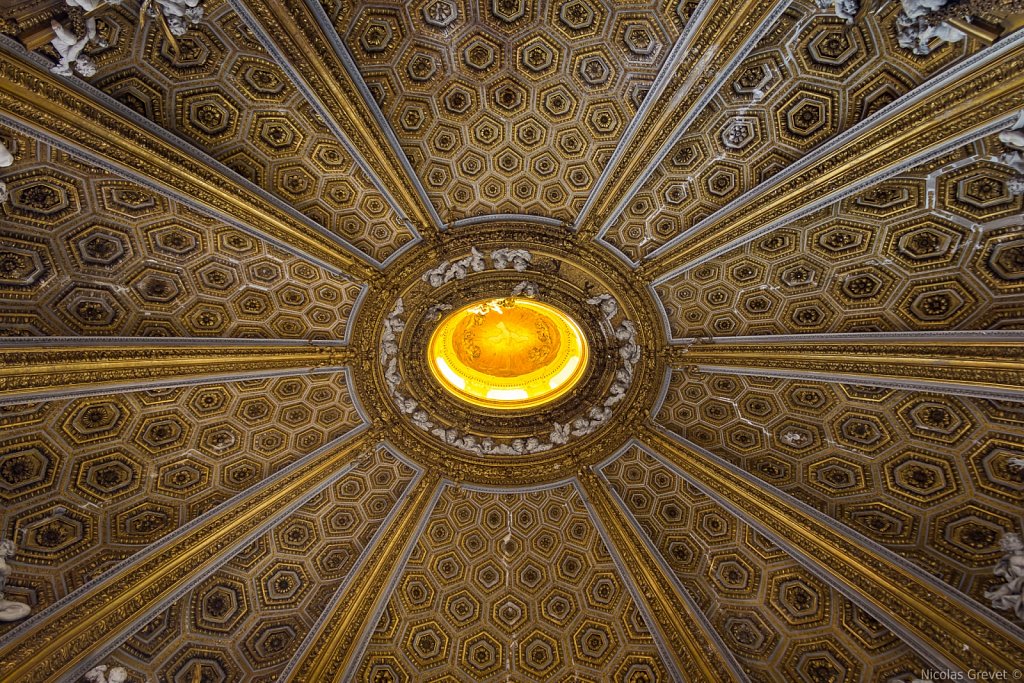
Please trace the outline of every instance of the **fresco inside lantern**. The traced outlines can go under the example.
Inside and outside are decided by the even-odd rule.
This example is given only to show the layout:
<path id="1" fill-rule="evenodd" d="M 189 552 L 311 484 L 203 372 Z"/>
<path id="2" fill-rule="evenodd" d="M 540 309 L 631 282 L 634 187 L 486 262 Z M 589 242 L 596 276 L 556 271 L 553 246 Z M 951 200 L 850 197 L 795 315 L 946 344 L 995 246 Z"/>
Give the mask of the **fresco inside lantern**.
<path id="1" fill-rule="evenodd" d="M 428 359 L 433 375 L 444 388 L 462 400 L 478 405 L 501 409 L 519 409 L 537 406 L 554 400 L 568 392 L 584 373 L 588 358 L 588 345 L 580 327 L 561 310 L 535 300 L 510 298 L 481 301 L 459 309 L 442 320 L 432 335 L 428 349 Z"/>

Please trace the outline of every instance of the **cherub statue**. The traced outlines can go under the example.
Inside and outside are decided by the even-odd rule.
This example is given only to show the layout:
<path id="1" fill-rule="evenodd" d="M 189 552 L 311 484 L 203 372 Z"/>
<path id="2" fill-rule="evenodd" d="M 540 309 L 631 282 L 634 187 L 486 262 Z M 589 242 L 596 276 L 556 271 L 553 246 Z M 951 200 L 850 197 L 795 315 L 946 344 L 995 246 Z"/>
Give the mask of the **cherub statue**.
<path id="1" fill-rule="evenodd" d="M 931 53 L 930 43 L 935 39 L 945 42 L 958 42 L 963 40 L 967 37 L 963 32 L 944 22 L 934 26 L 929 24 L 920 16 L 915 17 L 905 14 L 899 14 L 896 22 L 898 34 L 897 41 L 900 46 L 911 51 L 915 54 L 923 56 Z"/>
<path id="2" fill-rule="evenodd" d="M 1024 561 L 1024 543 L 1016 533 L 1008 533 L 1003 536 L 1001 543 L 1002 548 L 1006 553 L 996 566 L 993 572 L 996 576 L 1004 580 L 1003 584 L 996 586 L 992 591 L 986 591 L 984 595 L 986 599 L 990 600 L 993 609 L 1013 611 L 1018 619 L 1024 619 Z"/>
<path id="3" fill-rule="evenodd" d="M 1010 128 L 999 133 L 998 139 L 1009 150 L 999 157 L 999 161 L 1015 170 L 1018 175 L 1008 181 L 1008 189 L 1012 195 L 1024 195 L 1024 111 L 1021 111 L 1015 123 Z"/>
<path id="4" fill-rule="evenodd" d="M 98 665 L 84 675 L 85 680 L 91 683 L 124 683 L 127 679 L 127 670 L 123 667 L 118 666 L 109 669 L 109 675 L 107 675 L 108 669 L 108 665 Z"/>
<path id="5" fill-rule="evenodd" d="M 499 269 L 505 269 L 510 267 L 519 272 L 524 272 L 531 266 L 532 256 L 529 251 L 521 249 L 504 248 L 496 250 L 491 253 L 491 258 L 494 268 Z"/>
<path id="6" fill-rule="evenodd" d="M 860 9 L 860 5 L 859 0 L 817 0 L 818 7 L 822 9 L 827 9 L 833 6 L 836 16 L 845 20 L 847 24 L 853 24 L 856 16 Z"/>
<path id="7" fill-rule="evenodd" d="M 998 138 L 1003 144 L 1012 149 L 1019 151 L 1024 151 L 1024 110 L 1019 115 L 1017 120 L 1010 128 L 999 133 Z"/>
<path id="8" fill-rule="evenodd" d="M 90 12 L 104 6 L 120 5 L 123 0 L 65 0 L 67 5 L 72 8 L 77 7 L 82 9 L 87 12 Z"/>
<path id="9" fill-rule="evenodd" d="M 200 0 L 151 0 L 149 11 L 153 17 L 158 11 L 165 19 L 172 35 L 181 36 L 185 34 L 191 25 L 198 24 L 203 17 L 204 11 Z"/>
<path id="10" fill-rule="evenodd" d="M 948 4 L 948 0 L 902 0 L 903 9 L 905 14 L 912 19 L 916 19 L 932 12 L 938 11 Z"/>
<path id="11" fill-rule="evenodd" d="M 12 570 L 6 560 L 15 555 L 16 549 L 15 543 L 8 538 L 0 542 L 0 622 L 9 622 L 18 620 L 27 616 L 31 610 L 30 606 L 23 603 L 6 600 L 4 592 L 8 577 Z"/>
<path id="12" fill-rule="evenodd" d="M 12 166 L 14 160 L 13 156 L 4 143 L 0 140 L 0 168 Z M 0 181 L 0 203 L 3 203 L 8 197 L 8 192 L 6 184 L 2 181 Z"/>
<path id="13" fill-rule="evenodd" d="M 82 52 L 89 41 L 95 40 L 97 36 L 96 23 L 95 19 L 90 17 L 86 21 L 86 33 L 81 37 L 76 36 L 56 20 L 50 20 L 55 37 L 50 41 L 60 56 L 60 62 L 50 69 L 53 73 L 64 76 L 73 76 L 73 70 L 86 77 L 90 77 L 96 73 L 97 68 L 91 57 Z"/>

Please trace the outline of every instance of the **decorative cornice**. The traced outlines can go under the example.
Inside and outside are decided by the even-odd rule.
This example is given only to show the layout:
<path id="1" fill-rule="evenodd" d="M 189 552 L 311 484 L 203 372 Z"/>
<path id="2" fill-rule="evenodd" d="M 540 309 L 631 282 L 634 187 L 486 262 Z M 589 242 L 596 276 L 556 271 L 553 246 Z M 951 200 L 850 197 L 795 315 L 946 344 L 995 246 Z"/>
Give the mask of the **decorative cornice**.
<path id="1" fill-rule="evenodd" d="M 1024 104 L 1024 32 L 1018 32 L 945 72 L 866 119 L 794 165 L 754 188 L 667 244 L 637 269 L 644 277 L 660 281 L 823 206 L 984 135 L 1001 129 Z"/>
<path id="2" fill-rule="evenodd" d="M 198 149 L 163 132 L 155 125 L 78 79 L 56 77 L 43 66 L 37 56 L 27 53 L 8 37 L 0 35 L 0 120 L 13 122 L 14 126 L 30 135 L 42 137 L 55 146 L 121 176 L 126 177 L 218 217 L 239 228 L 335 271 L 365 280 L 373 276 L 374 268 L 346 248 L 342 241 L 282 201 L 234 173 Z"/>
<path id="3" fill-rule="evenodd" d="M 570 227 L 563 221 L 555 218 L 525 214 L 490 214 L 492 215 L 468 217 L 454 221 L 447 225 L 446 229 L 454 229 L 497 222 L 538 224 L 558 228 L 565 228 Z"/>
<path id="4" fill-rule="evenodd" d="M 579 471 L 576 485 L 589 511 L 618 565 L 624 570 L 624 577 L 635 590 L 635 598 L 653 618 L 651 625 L 659 641 L 664 641 L 668 647 L 660 649 L 669 656 L 667 663 L 688 681 L 748 681 L 746 677 L 705 617 L 690 597 L 682 592 L 655 557 L 642 535 L 623 511 L 605 478 L 596 474 L 590 466 Z"/>
<path id="5" fill-rule="evenodd" d="M 268 344 L 237 341 L 230 344 L 209 345 L 198 339 L 171 344 L 154 342 L 128 345 L 108 340 L 91 339 L 89 344 L 75 343 L 64 346 L 13 344 L 0 346 L 0 405 L 73 396 L 81 396 L 219 381 L 228 381 L 306 372 L 339 369 L 353 356 L 349 348 L 308 342 Z"/>
<path id="6" fill-rule="evenodd" d="M 948 341 L 937 339 L 893 340 L 882 337 L 830 342 L 819 339 L 813 340 L 793 339 L 791 335 L 784 341 L 766 337 L 756 342 L 727 340 L 671 346 L 666 349 L 667 362 L 674 367 L 692 366 L 709 371 L 728 371 L 777 376 L 790 376 L 891 386 L 926 391 L 942 391 L 960 394 L 1020 400 L 1024 397 L 1024 340 L 979 339 Z"/>
<path id="7" fill-rule="evenodd" d="M 1024 634 L 1021 629 L 999 617 L 979 609 L 969 599 L 880 546 L 829 519 L 804 504 L 695 445 L 663 432 L 659 427 L 638 426 L 638 439 L 652 448 L 691 483 L 747 521 L 796 558 L 830 579 L 829 583 L 865 607 L 928 660 L 954 671 L 1013 671 L 1024 659 Z"/>
<path id="8" fill-rule="evenodd" d="M 789 4 L 789 0 L 759 1 L 706 0 L 700 3 L 664 64 L 655 83 L 633 121 L 625 132 L 576 220 L 582 236 L 593 237 L 616 216 L 685 131 Z"/>
<path id="9" fill-rule="evenodd" d="M 215 508 L 210 514 L 182 528 L 118 566 L 12 630 L 0 642 L 0 678 L 28 683 L 63 680 L 93 657 L 94 651 L 131 634 L 153 613 L 154 606 L 179 596 L 209 571 L 268 528 L 301 501 L 321 490 L 346 466 L 347 456 L 371 442 L 372 432 L 338 446 L 341 439 L 302 458 L 237 497 L 233 503 Z M 366 427 L 349 432 L 350 439 Z"/>
<path id="10" fill-rule="evenodd" d="M 427 197 L 389 124 L 380 111 L 322 7 L 302 0 L 232 0 L 232 6 L 257 29 L 264 43 L 338 137 L 347 142 L 346 147 L 400 216 L 413 223 L 413 229 L 429 237 L 442 228 L 442 221 Z"/>
<path id="11" fill-rule="evenodd" d="M 435 472 L 427 471 L 411 486 L 398 504 L 393 524 L 388 527 L 349 578 L 344 589 L 336 595 L 329 613 L 320 620 L 304 642 L 300 656 L 289 664 L 288 680 L 303 681 L 322 681 L 355 680 L 353 672 L 366 641 L 389 598 L 391 591 L 423 527 L 446 484 Z"/>

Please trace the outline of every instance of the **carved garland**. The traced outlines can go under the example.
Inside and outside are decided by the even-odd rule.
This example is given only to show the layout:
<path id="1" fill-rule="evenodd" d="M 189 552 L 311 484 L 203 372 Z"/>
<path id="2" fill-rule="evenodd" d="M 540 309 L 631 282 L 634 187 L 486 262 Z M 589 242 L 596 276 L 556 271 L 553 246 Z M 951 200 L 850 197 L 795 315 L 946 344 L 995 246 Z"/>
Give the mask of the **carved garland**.
<path id="1" fill-rule="evenodd" d="M 454 428 L 435 424 L 417 401 L 403 393 L 398 361 L 398 336 L 405 330 L 404 301 L 400 297 L 384 322 L 381 335 L 379 359 L 390 396 L 399 411 L 408 416 L 416 427 L 437 437 L 446 444 L 472 454 L 516 455 L 540 453 L 568 443 L 573 439 L 591 434 L 611 418 L 614 407 L 621 401 L 632 384 L 635 365 L 640 361 L 640 347 L 636 339 L 636 328 L 632 321 L 623 318 L 616 327 L 612 321 L 618 313 L 618 304 L 610 294 L 601 293 L 585 301 L 599 310 L 612 335 L 618 343 L 619 367 L 615 370 L 613 382 L 605 399 L 585 414 L 565 423 L 553 422 L 546 441 L 536 437 L 514 439 L 508 442 L 500 442 L 490 437 L 481 439 Z M 454 262 L 445 262 L 424 274 L 423 279 L 434 289 L 450 281 L 463 279 L 471 272 L 481 272 L 487 269 L 483 255 L 474 247 L 469 256 Z M 512 268 L 519 272 L 526 272 L 532 260 L 530 252 L 520 249 L 499 249 L 490 253 L 491 267 L 498 270 Z M 513 291 L 513 295 L 536 293 L 536 287 L 532 282 L 522 282 Z"/>

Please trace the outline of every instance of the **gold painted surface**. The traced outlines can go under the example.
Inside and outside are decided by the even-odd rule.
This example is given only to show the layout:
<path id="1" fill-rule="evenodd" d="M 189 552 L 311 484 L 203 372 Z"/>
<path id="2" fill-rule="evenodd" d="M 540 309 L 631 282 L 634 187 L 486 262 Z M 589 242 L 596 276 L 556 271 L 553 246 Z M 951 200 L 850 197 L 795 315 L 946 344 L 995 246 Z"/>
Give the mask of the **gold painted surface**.
<path id="1" fill-rule="evenodd" d="M 196 164 L 192 155 L 142 128 L 132 120 L 119 113 L 109 112 L 103 105 L 80 93 L 68 91 L 62 79 L 18 56 L 2 53 L 0 57 L 0 106 L 7 115 L 26 125 L 75 144 L 120 168 L 137 173 L 169 192 L 179 193 L 189 197 L 303 253 L 322 260 L 341 271 L 358 276 L 368 276 L 373 269 L 357 256 L 339 249 L 336 241 L 310 231 L 308 225 L 246 186 L 242 186 L 217 168 Z"/>
<path id="2" fill-rule="evenodd" d="M 572 389 L 585 370 L 589 354 L 587 342 L 580 327 L 566 314 L 551 305 L 531 300 L 490 300 L 471 304 L 445 318 L 433 332 L 428 349 L 429 364 L 434 377 L 449 391 L 460 398 L 476 404 L 505 409 L 532 407 L 555 400 Z"/>
<path id="3" fill-rule="evenodd" d="M 5 387 L 30 390 L 0 412 L 6 446 L 0 464 L 5 530 L 26 529 L 9 592 L 40 607 L 91 581 L 85 591 L 0 653 L 12 680 L 57 679 L 119 642 L 150 647 L 151 659 L 134 668 L 185 677 L 263 681 L 282 672 L 284 652 L 299 658 L 294 680 L 333 680 L 397 660 L 411 679 L 439 678 L 472 636 L 439 601 L 422 611 L 398 578 L 419 572 L 439 594 L 458 585 L 486 608 L 476 624 L 519 663 L 515 604 L 473 570 L 453 579 L 451 558 L 487 570 L 466 541 L 478 532 L 500 557 L 505 534 L 478 509 L 446 539 L 416 534 L 444 478 L 501 486 L 501 493 L 451 495 L 516 507 L 513 539 L 577 610 L 568 629 L 532 593 L 522 630 L 549 634 L 523 653 L 524 671 L 554 646 L 560 662 L 591 657 L 578 681 L 654 679 L 705 657 L 716 681 L 727 652 L 707 652 L 660 564 L 637 541 L 651 541 L 753 681 L 767 680 L 778 663 L 799 678 L 804 665 L 902 676 L 919 664 L 894 637 L 968 668 L 998 668 L 1023 659 L 1018 639 L 979 602 L 960 602 L 950 585 L 979 597 L 995 563 L 999 533 L 1016 528 L 1022 481 L 1007 460 L 1020 452 L 1020 403 L 959 399 L 956 390 L 1021 387 L 1020 353 L 1010 345 L 892 344 L 880 331 L 1016 328 L 1022 325 L 1020 198 L 1012 195 L 1002 147 L 990 140 L 876 185 L 766 236 L 757 229 L 845 185 L 1018 108 L 1019 52 L 928 100 L 907 105 L 898 127 L 884 122 L 780 189 L 772 175 L 973 50 L 970 40 L 923 58 L 895 51 L 894 2 L 848 26 L 798 0 L 786 26 L 772 28 L 638 194 L 620 247 L 634 260 L 749 190 L 762 197 L 664 256 L 673 269 L 746 234 L 752 246 L 711 260 L 712 274 L 660 289 L 676 337 L 849 330 L 871 338 L 860 348 L 790 344 L 669 346 L 649 288 L 659 262 L 636 271 L 591 237 L 713 78 L 743 46 L 768 3 L 633 3 L 426 0 L 414 3 L 321 3 L 337 26 L 310 24 L 314 3 L 249 4 L 283 53 L 380 175 L 381 188 L 360 175 L 283 67 L 223 0 L 204 0 L 208 23 L 189 31 L 178 59 L 119 9 L 100 17 L 99 77 L 70 82 L 8 53 L 0 59 L 0 108 L 16 122 L 61 138 L 145 179 L 144 186 L 2 129 L 16 162 L 0 174 L 12 190 L 0 229 L 0 334 L 341 340 L 356 310 L 352 348 L 337 352 L 267 346 L 247 359 L 241 344 L 109 348 L 102 345 L 5 354 Z M 548 451 L 476 459 L 390 410 L 378 362 L 381 320 L 400 295 L 421 324 L 430 305 L 506 295 L 519 273 L 486 272 L 431 290 L 419 278 L 447 258 L 528 242 L 536 255 L 528 274 L 579 321 L 598 316 L 585 300 L 606 290 L 620 310 L 605 328 L 635 322 L 641 351 L 632 388 L 595 432 Z M 705 427 L 721 457 L 753 472 L 752 442 L 791 469 L 778 481 L 769 462 L 749 481 L 698 452 L 650 439 L 731 506 L 730 512 L 651 470 L 622 470 L 623 508 L 602 487 L 589 490 L 614 547 L 606 547 L 571 499 L 571 526 L 551 522 L 563 502 L 509 487 L 549 483 L 609 457 L 650 417 L 666 363 L 731 366 L 750 390 L 728 391 L 719 375 L 667 404 L 697 442 Z M 361 525 L 353 550 L 367 554 L 341 587 L 327 583 L 264 611 L 289 585 L 259 571 L 286 564 L 321 573 L 323 538 L 345 544 L 344 518 L 293 505 L 352 455 L 316 452 L 323 439 L 357 417 L 357 397 L 375 428 L 426 472 L 404 499 L 379 498 L 378 469 L 352 495 L 368 513 L 392 504 L 396 521 L 374 545 Z M 394 155 L 404 153 L 443 217 L 522 211 L 572 220 L 606 168 L 608 188 L 580 232 L 504 222 L 441 233 L 398 253 L 411 232 L 395 225 L 394 204 L 419 224 L 425 211 Z M 422 364 L 403 385 L 436 414 L 438 432 L 509 430 L 510 416 L 449 399 Z M 779 489 L 866 529 L 948 584 L 922 584 L 828 518 L 802 514 Z M 239 183 L 87 95 L 94 86 L 206 151 L 262 189 Z M 581 431 L 597 401 L 559 401 L 521 420 L 519 448 L 550 433 L 554 419 Z M 315 369 L 343 361 L 351 367 L 353 395 L 321 393 L 329 375 L 269 380 L 233 382 L 220 373 Z M 397 152 L 338 66 L 337 47 L 352 53 L 402 148 Z M 603 400 L 621 349 L 611 336 L 595 341 L 583 395 Z M 813 374 L 788 403 L 748 377 L 771 363 Z M 268 199 L 264 189 L 376 258 L 397 255 L 383 275 Z M 869 404 L 870 390 L 835 381 L 846 375 L 936 383 L 943 394 L 904 389 Z M 677 56 L 646 119 L 628 126 L 678 35 L 692 30 L 693 49 Z M 707 539 L 706 566 L 692 570 L 672 551 L 673 536 Z M 725 150 L 719 123 L 735 113 L 749 123 L 747 147 Z M 27 28 L 68 10 L 60 0 L 23 0 Z M 254 490 L 267 474 L 313 452 L 312 460 L 274 491 Z M 750 531 L 757 523 L 781 537 L 803 564 L 781 558 Z M 802 434 L 775 431 L 786 418 L 834 442 L 801 453 Z M 760 600 L 730 594 L 746 567 L 762 577 Z M 103 395 L 130 382 L 175 380 L 205 384 Z M 168 546 L 164 530 L 206 512 L 204 524 Z M 288 252 L 225 224 L 216 214 L 275 238 Z M 807 409 L 816 396 L 849 391 L 858 399 Z M 573 553 L 595 580 L 580 583 L 561 560 Z M 770 653 L 757 642 L 762 622 L 784 643 Z M 175 610 L 190 635 L 162 641 Z M 315 634 L 309 624 L 334 595 L 340 600 Z M 168 618 L 143 625 L 137 615 L 157 604 Z M 887 616 L 891 634 L 865 618 L 864 605 Z M 239 546 L 250 532 L 270 544 L 267 553 Z M 604 607 L 606 569 L 621 602 Z M 316 260 L 372 283 L 333 278 Z M 717 545 L 715 515 L 736 534 Z M 117 565 L 153 543 L 155 558 Z M 768 396 L 781 401 L 776 418 L 763 415 Z M 670 521 L 672 504 L 693 519 Z M 226 629 L 232 649 L 211 643 Z M 377 658 L 357 658 L 367 642 Z"/>
<path id="4" fill-rule="evenodd" d="M 657 428 L 647 427 L 637 437 L 682 470 L 698 480 L 745 515 L 778 535 L 788 546 L 801 551 L 816 570 L 821 571 L 846 594 L 853 595 L 883 611 L 909 632 L 954 664 L 966 670 L 1013 671 L 1024 658 L 1024 647 L 1014 631 L 1007 628 L 1004 622 L 994 620 L 989 612 L 972 609 L 951 594 L 922 581 L 901 566 L 863 546 L 858 539 L 787 503 L 773 486 L 751 487 L 749 482 L 716 460 L 675 440 Z"/>
<path id="5" fill-rule="evenodd" d="M 36 624 L 24 637 L 0 647 L 0 673 L 5 679 L 36 683 L 62 679 L 74 665 L 83 664 L 100 642 L 119 639 L 141 626 L 139 616 L 144 609 L 188 586 L 211 564 L 217 564 L 237 553 L 246 537 L 270 524 L 297 500 L 335 473 L 348 456 L 362 448 L 369 437 L 365 434 L 336 449 L 328 449 L 314 455 L 305 467 L 292 470 L 270 490 L 257 489 L 255 494 L 241 496 L 235 504 L 217 508 L 204 524 L 163 545 L 142 562 L 118 566 L 102 575 L 81 599 L 61 605 L 45 622 Z"/>
<path id="6" fill-rule="evenodd" d="M 668 645 L 678 669 L 685 674 L 687 680 L 727 681 L 736 679 L 735 670 L 726 656 L 714 642 L 707 626 L 698 619 L 692 604 L 683 598 L 641 539 L 613 495 L 608 481 L 594 473 L 593 469 L 587 467 L 578 473 L 577 480 L 591 507 L 596 518 L 601 523 L 626 569 L 626 577 L 643 597 L 648 611 L 661 633 L 661 637 Z"/>
<path id="7" fill-rule="evenodd" d="M 572 484 L 530 493 L 466 492 L 445 488 L 392 592 L 350 680 L 427 680 L 426 671 L 436 680 L 637 681 L 664 683 L 671 680 L 644 615 L 627 588 L 624 577 L 608 553 L 577 489 Z"/>
<path id="8" fill-rule="evenodd" d="M 702 213 L 705 217 L 714 214 L 715 219 L 701 222 L 699 228 L 690 232 L 683 243 L 640 266 L 641 276 L 657 279 L 710 253 L 743 236 L 752 235 L 760 227 L 798 211 L 814 201 L 825 200 L 843 187 L 883 176 L 908 159 L 958 140 L 969 131 L 977 131 L 1024 106 L 1024 46 L 1018 45 L 999 58 L 981 59 L 960 71 L 955 78 L 921 98 L 906 100 L 904 106 L 889 109 L 871 128 L 837 146 L 796 173 L 774 180 L 768 174 L 761 179 L 754 195 L 748 196 L 744 202 L 730 205 L 727 211 L 714 213 L 714 207 Z"/>
<path id="9" fill-rule="evenodd" d="M 211 678 L 271 680 L 279 677 L 338 589 L 351 577 L 356 561 L 385 523 L 393 507 L 408 490 L 414 471 L 384 449 L 376 449 L 358 466 L 239 551 L 207 578 L 136 631 L 106 660 L 110 666 L 121 665 L 143 680 L 191 680 L 188 674 Z"/>
<path id="10" fill-rule="evenodd" d="M 609 214 L 615 203 L 598 216 L 610 220 L 604 238 L 632 262 L 640 262 L 708 216 L 801 159 L 888 104 L 969 55 L 978 45 L 970 41 L 944 45 L 926 57 L 915 56 L 897 44 L 895 20 L 903 6 L 895 2 L 873 12 L 865 11 L 851 27 L 835 15 L 821 12 L 812 2 L 793 2 L 738 66 L 652 172 L 618 216 Z M 732 22 L 747 18 L 733 2 L 724 11 L 737 13 Z M 766 3 L 754 2 L 760 12 Z"/>
<path id="11" fill-rule="evenodd" d="M 936 393 L 830 383 L 816 379 L 787 379 L 678 371 L 673 373 L 666 401 L 656 419 L 668 429 L 739 466 L 766 484 L 799 498 L 836 521 L 890 549 L 985 606 L 984 594 L 993 578 L 991 569 L 1001 556 L 1000 539 L 1003 534 L 1022 532 L 1018 509 L 1024 500 L 1024 484 L 1008 463 L 1012 457 L 1024 457 L 1024 417 L 1021 403 Z"/>
<path id="12" fill-rule="evenodd" d="M 908 670 L 919 671 L 925 663 L 891 631 L 834 588 L 808 572 L 792 556 L 720 504 L 694 488 L 673 471 L 641 449 L 635 447 L 601 469 L 616 499 L 614 503 L 636 521 L 672 574 L 677 579 L 745 670 L 755 673 L 751 680 L 779 683 L 808 680 L 884 681 Z M 721 676 L 704 676 L 704 680 L 722 680 Z"/>
<path id="13" fill-rule="evenodd" d="M 21 403 L 0 407 L 0 523 L 19 538 L 18 560 L 14 562 L 6 593 L 41 610 L 218 505 L 240 497 L 286 465 L 326 445 L 361 423 L 345 374 L 328 372 L 281 378 L 210 382 L 196 386 L 174 387 Z M 14 624 L 0 624 L 2 634 Z"/>
<path id="14" fill-rule="evenodd" d="M 1009 165 L 995 162 L 1005 149 L 993 134 L 831 204 L 808 216 L 768 232 L 657 284 L 655 290 L 666 312 L 673 337 L 691 337 L 881 331 L 979 329 L 1018 325 L 1021 318 L 1022 234 L 1024 230 L 1024 197 L 1011 193 L 1008 188 L 1016 173 Z"/>
<path id="15" fill-rule="evenodd" d="M 296 375 L 314 368 L 339 367 L 350 357 L 350 351 L 346 348 L 323 346 L 312 349 L 305 346 L 196 345 L 131 348 L 96 343 L 96 345 L 0 348 L 0 401 L 21 403 L 65 396 L 70 390 L 79 396 L 136 389 L 143 382 L 169 386 L 200 381 L 230 381 L 270 372 L 290 371 Z"/>
<path id="16" fill-rule="evenodd" d="M 827 381 L 839 378 L 854 381 L 884 380 L 888 382 L 911 381 L 938 390 L 949 389 L 962 394 L 964 389 L 975 392 L 998 392 L 1002 395 L 1020 397 L 1024 391 L 1024 345 L 1010 341 L 967 341 L 954 344 L 941 344 L 927 341 L 903 342 L 882 338 L 846 343 L 798 340 L 775 345 L 768 336 L 762 343 L 733 343 L 726 339 L 712 344 L 699 343 L 670 346 L 665 355 L 675 367 L 744 368 L 753 375 L 759 370 L 785 370 L 796 371 Z"/>
<path id="17" fill-rule="evenodd" d="M 688 1 L 619 3 L 582 1 L 560 3 L 531 0 L 434 0 L 404 5 L 391 2 L 323 2 L 335 30 L 404 150 L 443 222 L 462 218 L 501 213 L 523 213 L 573 221 L 654 82 L 694 10 Z"/>

